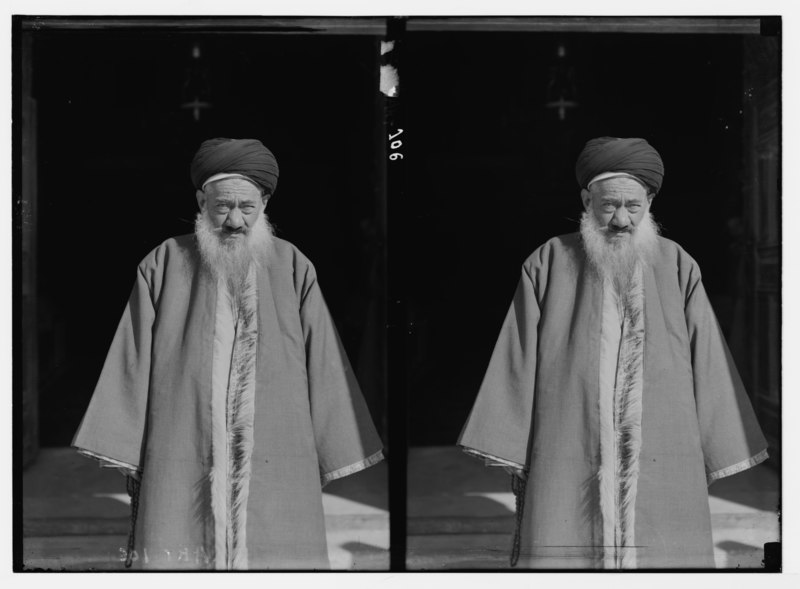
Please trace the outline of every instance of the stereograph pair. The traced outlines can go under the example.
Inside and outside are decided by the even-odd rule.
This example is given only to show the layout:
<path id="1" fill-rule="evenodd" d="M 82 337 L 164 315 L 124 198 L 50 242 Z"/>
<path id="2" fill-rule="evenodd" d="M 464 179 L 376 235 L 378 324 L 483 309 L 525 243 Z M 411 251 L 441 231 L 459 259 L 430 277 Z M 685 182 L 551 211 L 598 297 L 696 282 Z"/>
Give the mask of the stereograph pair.
<path id="1" fill-rule="evenodd" d="M 758 518 L 728 525 L 715 511 L 717 481 L 767 472 L 780 464 L 779 306 L 779 47 L 768 19 L 560 19 L 392 20 L 393 25 L 340 21 L 165 23 L 151 18 L 148 44 L 126 36 L 139 22 L 106 23 L 110 31 L 71 31 L 69 20 L 18 17 L 21 79 L 15 91 L 23 198 L 38 205 L 20 232 L 26 270 L 23 319 L 26 341 L 25 399 L 38 390 L 35 417 L 23 419 L 26 433 L 41 440 L 40 466 L 72 470 L 118 502 L 86 525 L 103 537 L 103 570 L 382 570 L 402 550 L 406 569 L 581 570 L 707 570 L 764 555 L 762 546 L 721 542 L 717 530 L 746 525 L 761 532 L 773 495 L 758 490 Z M 27 568 L 91 568 L 101 560 L 67 564 L 48 530 L 46 501 L 25 497 L 25 537 Z M 388 514 L 386 470 L 408 474 L 390 494 L 408 501 L 408 512 Z M 58 288 L 67 282 L 102 285 L 103 296 L 85 297 Z M 389 543 L 388 522 L 408 524 L 407 544 Z M 81 197 L 62 198 L 64 178 L 79 178 Z M 85 250 L 101 258 L 103 271 L 73 261 Z M 392 428 L 392 408 L 407 402 L 408 414 Z M 36 458 L 29 458 L 26 487 L 35 490 Z M 662 83 L 643 69 L 645 61 L 664 73 Z M 691 97 L 676 84 L 685 78 L 697 89 Z M 85 485 L 60 469 L 53 479 Z M 270 63 L 269 80 L 253 74 L 263 63 Z M 758 538 L 779 539 L 771 527 Z"/>
<path id="2" fill-rule="evenodd" d="M 472 455 L 510 471 L 519 503 L 511 564 L 533 568 L 714 567 L 707 484 L 755 466 L 767 458 L 767 446 L 704 289 L 698 264 L 676 243 L 660 236 L 649 211 L 665 172 L 660 155 L 645 139 L 603 137 L 590 140 L 578 158 L 576 173 L 585 210 L 578 233 L 553 237 L 528 257 L 476 401 L 458 443 Z M 78 451 L 122 471 L 129 479 L 134 513 L 127 562 L 138 548 L 144 567 L 209 567 L 219 569 L 326 568 L 327 554 L 321 490 L 330 481 L 359 472 L 383 460 L 382 446 L 327 307 L 312 263 L 293 244 L 274 236 L 264 211 L 280 177 L 275 155 L 257 139 L 214 138 L 202 143 L 190 166 L 199 207 L 194 234 L 170 238 L 145 257 L 86 414 L 72 444 Z"/>

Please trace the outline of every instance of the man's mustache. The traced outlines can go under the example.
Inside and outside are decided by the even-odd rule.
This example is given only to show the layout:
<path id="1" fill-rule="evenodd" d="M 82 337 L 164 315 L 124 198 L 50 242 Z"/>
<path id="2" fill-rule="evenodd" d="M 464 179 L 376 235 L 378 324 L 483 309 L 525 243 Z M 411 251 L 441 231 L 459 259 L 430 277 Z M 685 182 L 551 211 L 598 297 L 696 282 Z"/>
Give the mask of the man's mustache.
<path id="1" fill-rule="evenodd" d="M 246 234 L 247 230 L 243 227 L 239 228 L 229 228 L 223 226 L 216 230 L 223 234 L 227 235 Z"/>

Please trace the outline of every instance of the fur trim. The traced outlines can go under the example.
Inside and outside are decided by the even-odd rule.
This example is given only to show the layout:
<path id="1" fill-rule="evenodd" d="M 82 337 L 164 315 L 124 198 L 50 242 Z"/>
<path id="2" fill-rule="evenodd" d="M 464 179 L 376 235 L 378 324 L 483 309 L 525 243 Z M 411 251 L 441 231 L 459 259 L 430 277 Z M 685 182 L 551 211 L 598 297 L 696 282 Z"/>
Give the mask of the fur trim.
<path id="1" fill-rule="evenodd" d="M 618 524 L 617 545 L 620 549 L 617 561 L 619 568 L 634 568 L 636 564 L 635 545 L 635 503 L 638 485 L 639 467 L 639 458 L 642 442 L 641 431 L 643 375 L 644 321 L 642 274 L 640 270 L 635 273 L 630 290 L 623 297 L 624 319 L 615 397 L 616 471 Z"/>
<path id="2" fill-rule="evenodd" d="M 227 409 L 228 435 L 229 499 L 228 554 L 229 568 L 246 570 L 248 558 L 246 539 L 246 521 L 251 469 L 251 459 L 254 440 L 253 435 L 255 400 L 255 374 L 257 335 L 257 300 L 254 274 L 251 269 L 241 299 L 236 306 L 236 334 L 232 357 Z"/>
<path id="3" fill-rule="evenodd" d="M 214 520 L 215 542 L 215 566 L 219 569 L 246 569 L 248 561 L 246 534 L 246 522 L 253 441 L 256 348 L 257 344 L 257 297 L 254 274 L 251 270 L 238 301 L 231 297 L 223 283 L 219 282 L 214 367 L 222 366 L 229 378 L 222 380 L 223 374 L 215 374 L 212 401 L 212 467 L 209 474 L 211 485 L 211 503 Z M 230 354 L 230 363 L 224 362 L 220 356 Z M 233 324 L 232 335 L 225 322 Z"/>
<path id="4" fill-rule="evenodd" d="M 607 568 L 634 568 L 636 564 L 635 545 L 635 503 L 638 485 L 642 406 L 644 329 L 644 304 L 641 269 L 636 270 L 628 292 L 621 296 L 622 331 L 617 364 L 616 381 L 612 398 L 609 391 L 601 390 L 599 402 L 600 418 L 600 448 L 601 462 L 598 474 L 600 490 L 600 507 L 603 524 L 604 563 Z"/>

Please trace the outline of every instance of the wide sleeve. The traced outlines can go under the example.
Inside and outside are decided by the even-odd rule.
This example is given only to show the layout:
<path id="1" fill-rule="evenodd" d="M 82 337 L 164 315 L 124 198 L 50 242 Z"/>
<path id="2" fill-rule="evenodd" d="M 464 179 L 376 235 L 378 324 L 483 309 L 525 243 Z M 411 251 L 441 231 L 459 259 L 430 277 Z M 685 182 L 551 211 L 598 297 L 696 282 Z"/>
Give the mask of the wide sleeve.
<path id="1" fill-rule="evenodd" d="M 301 320 L 305 342 L 310 406 L 322 484 L 357 472 L 375 464 L 383 458 L 381 441 L 377 433 L 365 401 L 329 312 L 312 268 L 306 275 L 301 304 Z"/>
<path id="2" fill-rule="evenodd" d="M 536 373 L 538 327 L 540 312 L 533 276 L 528 267 L 524 267 L 513 300 L 502 327 L 476 400 L 458 442 L 468 453 L 486 459 L 488 464 L 502 465 L 516 470 L 527 468 L 527 450 L 530 437 Z"/>
<path id="3" fill-rule="evenodd" d="M 148 284 L 140 268 L 131 294 L 114 337 L 99 379 L 88 408 L 72 443 L 81 453 L 122 469 L 141 470 L 141 458 L 146 422 L 146 410 L 149 386 L 152 330 L 155 317 L 155 311 Z"/>
<path id="4" fill-rule="evenodd" d="M 702 449 L 704 456 L 708 482 L 732 475 L 756 465 L 767 458 L 767 442 L 761 430 L 748 397 L 702 283 L 699 268 L 693 263 L 690 272 L 685 309 L 685 313 L 690 343 L 695 396 Z"/>

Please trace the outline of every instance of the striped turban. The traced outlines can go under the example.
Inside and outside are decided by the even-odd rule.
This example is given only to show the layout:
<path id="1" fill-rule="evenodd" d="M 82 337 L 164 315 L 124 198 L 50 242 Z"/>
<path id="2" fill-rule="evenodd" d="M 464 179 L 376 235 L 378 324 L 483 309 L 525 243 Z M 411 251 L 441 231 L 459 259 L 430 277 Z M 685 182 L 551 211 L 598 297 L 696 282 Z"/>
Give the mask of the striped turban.
<path id="1" fill-rule="evenodd" d="M 209 179 L 220 174 L 241 175 L 251 180 L 269 194 L 273 193 L 277 185 L 279 170 L 276 158 L 260 141 L 253 139 L 240 139 L 217 138 L 204 141 L 193 158 L 190 168 L 190 175 L 195 188 L 202 189 Z"/>
<path id="2" fill-rule="evenodd" d="M 646 185 L 653 194 L 657 193 L 661 186 L 663 180 L 664 168 L 662 160 L 659 154 L 646 140 L 639 138 L 628 138 L 600 137 L 588 141 L 579 156 L 576 165 L 576 177 L 581 188 L 587 188 L 594 178 L 602 174 L 613 173 L 627 174 L 634 177 Z"/>

